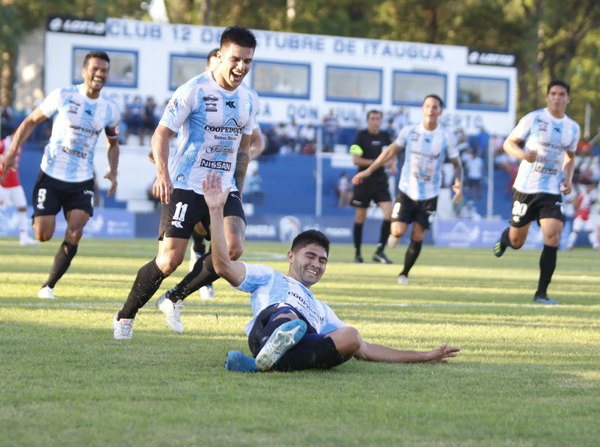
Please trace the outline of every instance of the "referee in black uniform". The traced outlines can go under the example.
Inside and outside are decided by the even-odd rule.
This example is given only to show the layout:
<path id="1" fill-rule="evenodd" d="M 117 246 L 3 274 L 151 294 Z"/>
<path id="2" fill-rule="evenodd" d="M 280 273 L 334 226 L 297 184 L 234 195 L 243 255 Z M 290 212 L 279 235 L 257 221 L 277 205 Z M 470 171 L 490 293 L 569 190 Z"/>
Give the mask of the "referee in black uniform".
<path id="1" fill-rule="evenodd" d="M 377 262 L 388 264 L 392 263 L 384 253 L 384 248 L 390 234 L 392 203 L 388 182 L 388 176 L 385 170 L 386 166 L 391 174 L 397 173 L 396 159 L 395 157 L 385 166 L 377 170 L 355 187 L 351 204 L 356 209 L 353 233 L 355 252 L 355 263 L 364 263 L 361 253 L 362 233 L 369 205 L 373 201 L 380 207 L 384 215 L 377 249 L 372 259 Z M 350 149 L 354 163 L 358 168 L 358 172 L 362 171 L 369 167 L 373 162 L 390 143 L 389 133 L 380 131 L 382 120 L 382 113 L 376 110 L 372 110 L 367 113 L 367 128 L 358 132 Z"/>

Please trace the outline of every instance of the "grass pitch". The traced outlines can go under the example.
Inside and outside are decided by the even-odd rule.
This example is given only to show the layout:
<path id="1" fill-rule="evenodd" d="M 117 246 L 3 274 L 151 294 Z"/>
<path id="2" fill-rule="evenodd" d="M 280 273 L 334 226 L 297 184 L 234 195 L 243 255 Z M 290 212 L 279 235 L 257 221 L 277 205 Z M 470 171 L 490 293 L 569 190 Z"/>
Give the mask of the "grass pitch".
<path id="1" fill-rule="evenodd" d="M 137 315 L 133 340 L 113 340 L 111 320 L 124 301 L 139 267 L 156 256 L 155 240 L 83 240 L 71 267 L 55 289 L 56 301 L 36 299 L 37 291 L 46 277 L 61 238 L 35 247 L 19 247 L 16 239 L 0 238 L 0 445 L 5 446 L 432 446 L 598 446 L 600 427 L 600 254 L 587 248 L 558 253 L 558 266 L 548 293 L 560 306 L 540 306 L 531 302 L 537 284 L 539 251 L 510 250 L 499 260 L 488 250 L 424 247 L 407 287 L 395 284 L 406 247 L 387 250 L 395 265 L 353 264 L 350 245 L 332 245 L 327 273 L 313 289 L 317 297 L 328 303 L 345 322 L 358 328 L 365 339 L 403 349 L 428 350 L 447 342 L 463 351 L 448 364 L 388 364 L 351 361 L 332 370 L 291 373 L 238 374 L 223 369 L 226 351 L 234 349 L 249 353 L 242 326 L 252 317 L 248 297 L 220 281 L 215 284 L 216 300 L 201 300 L 197 294 L 187 299 L 182 315 L 186 333 L 170 334 L 153 300 Z M 266 263 L 285 273 L 287 244 L 247 243 L 243 261 Z M 162 291 L 172 287 L 187 271 L 187 263 L 163 283 Z M 366 259 L 373 247 L 362 248 Z"/>

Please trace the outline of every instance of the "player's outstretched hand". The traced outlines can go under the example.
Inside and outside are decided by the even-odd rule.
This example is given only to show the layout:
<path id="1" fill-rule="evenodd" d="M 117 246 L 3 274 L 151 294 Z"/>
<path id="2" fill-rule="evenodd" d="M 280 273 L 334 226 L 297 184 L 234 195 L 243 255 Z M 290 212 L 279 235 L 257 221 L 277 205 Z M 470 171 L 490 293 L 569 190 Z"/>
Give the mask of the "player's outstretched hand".
<path id="1" fill-rule="evenodd" d="M 455 354 L 461 350 L 456 347 L 449 347 L 446 343 L 440 347 L 429 352 L 430 362 L 447 362 L 449 358 L 458 356 Z"/>
<path id="2" fill-rule="evenodd" d="M 211 208 L 222 208 L 225 204 L 232 186 L 229 186 L 224 192 L 222 189 L 222 182 L 221 175 L 213 171 L 207 173 L 206 178 L 203 183 L 204 198 L 208 207 Z"/>

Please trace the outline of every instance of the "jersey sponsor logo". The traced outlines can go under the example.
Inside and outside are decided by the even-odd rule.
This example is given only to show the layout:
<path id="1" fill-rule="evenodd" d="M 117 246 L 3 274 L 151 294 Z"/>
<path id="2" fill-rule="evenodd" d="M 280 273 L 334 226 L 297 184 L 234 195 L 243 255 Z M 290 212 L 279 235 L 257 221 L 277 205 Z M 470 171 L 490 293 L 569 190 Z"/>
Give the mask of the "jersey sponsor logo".
<path id="1" fill-rule="evenodd" d="M 556 139 L 553 139 L 553 140 L 549 142 L 545 142 L 539 141 L 538 144 L 543 147 L 549 150 L 553 150 L 557 152 L 558 153 L 560 153 L 565 150 L 568 150 L 569 146 L 561 144 L 560 140 Z"/>
<path id="2" fill-rule="evenodd" d="M 93 128 L 88 128 L 80 126 L 73 125 L 69 125 L 68 127 L 76 131 L 78 131 L 89 134 L 90 135 L 96 135 L 96 136 L 100 134 L 102 130 L 97 130 Z"/>
<path id="3" fill-rule="evenodd" d="M 85 190 L 84 189 L 83 194 L 87 195 L 94 196 L 94 191 L 90 190 Z"/>
<path id="4" fill-rule="evenodd" d="M 205 130 L 213 132 L 226 133 L 240 135 L 243 133 L 243 126 L 237 122 L 236 118 L 231 118 L 222 126 L 215 126 L 205 125 L 204 128 Z"/>
<path id="5" fill-rule="evenodd" d="M 420 138 L 420 134 L 416 132 L 413 132 L 411 137 L 411 141 L 416 142 L 418 142 Z"/>
<path id="6" fill-rule="evenodd" d="M 203 167 L 216 170 L 229 171 L 231 170 L 231 164 L 230 162 L 218 161 L 214 161 L 202 159 L 199 166 Z"/>
<path id="7" fill-rule="evenodd" d="M 431 161 L 439 159 L 440 153 L 429 153 L 417 150 L 411 150 L 411 154 L 413 154 L 419 158 L 420 159 L 426 159 Z"/>
<path id="8" fill-rule="evenodd" d="M 235 148 L 231 146 L 217 145 L 215 146 L 210 146 L 206 148 L 206 153 L 210 154 L 217 153 L 233 153 L 235 152 Z"/>
<path id="9" fill-rule="evenodd" d="M 83 159 L 86 159 L 88 154 L 77 150 L 62 146 L 62 152 L 66 153 L 75 157 Z"/>
<path id="10" fill-rule="evenodd" d="M 209 96 L 204 96 L 203 99 L 206 102 L 216 102 L 220 99 L 219 98 L 213 95 L 207 95 Z"/>
<path id="11" fill-rule="evenodd" d="M 208 103 L 208 101 L 205 105 L 205 112 L 216 112 L 218 111 L 216 103 Z"/>
<path id="12" fill-rule="evenodd" d="M 538 118 L 537 117 L 538 126 L 539 130 L 544 132 L 547 131 L 548 128 L 549 122 L 542 120 L 544 119 Z"/>
<path id="13" fill-rule="evenodd" d="M 417 172 L 415 172 L 413 176 L 419 180 L 427 181 L 427 182 L 431 181 L 431 176 L 429 175 Z"/>
<path id="14" fill-rule="evenodd" d="M 551 175 L 555 175 L 558 173 L 558 169 L 554 168 L 546 167 L 540 164 L 536 165 L 534 170 L 542 174 Z"/>
<path id="15" fill-rule="evenodd" d="M 234 101 L 227 101 L 226 104 L 229 108 L 234 108 L 234 109 L 236 108 L 235 105 Z"/>

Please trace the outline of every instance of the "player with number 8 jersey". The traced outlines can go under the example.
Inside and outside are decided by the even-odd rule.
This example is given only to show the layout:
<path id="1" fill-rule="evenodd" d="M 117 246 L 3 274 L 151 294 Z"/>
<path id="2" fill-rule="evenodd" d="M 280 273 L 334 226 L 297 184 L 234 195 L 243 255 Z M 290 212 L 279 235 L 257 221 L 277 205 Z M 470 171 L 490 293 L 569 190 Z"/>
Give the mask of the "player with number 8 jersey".
<path id="1" fill-rule="evenodd" d="M 93 213 L 94 187 L 94 155 L 99 135 L 104 131 L 107 138 L 107 150 L 109 169 L 105 176 L 111 183 L 107 196 L 115 194 L 117 186 L 117 171 L 119 154 L 118 129 L 120 114 L 117 104 L 107 95 L 100 91 L 108 80 L 110 57 L 103 51 L 90 51 L 84 58 L 82 72 L 83 83 L 72 87 L 54 90 L 22 123 L 15 132 L 10 149 L 3 163 L 4 170 L 14 165 L 18 148 L 29 136 L 37 124 L 55 115 L 50 141 L 45 148 L 40 173 L 33 190 L 33 228 L 38 240 L 44 243 L 52 238 L 56 226 L 55 217 L 62 208 L 67 224 L 65 238 L 56 255 L 48 278 L 38 293 L 39 298 L 55 299 L 53 288 L 67 270 L 77 251 L 79 242 L 83 235 L 83 229 Z"/>

